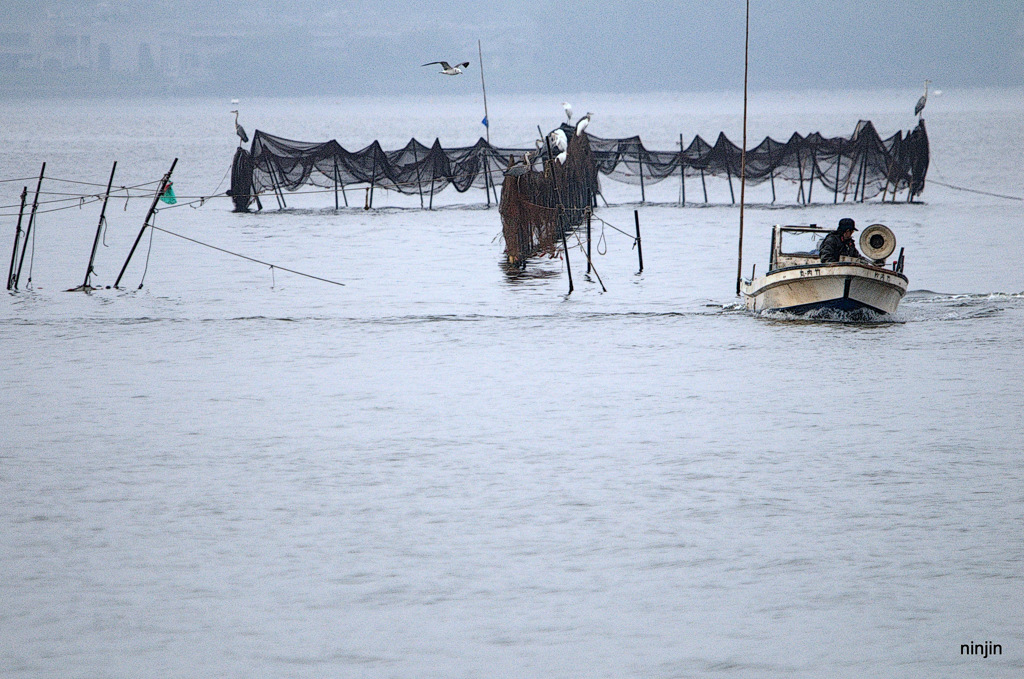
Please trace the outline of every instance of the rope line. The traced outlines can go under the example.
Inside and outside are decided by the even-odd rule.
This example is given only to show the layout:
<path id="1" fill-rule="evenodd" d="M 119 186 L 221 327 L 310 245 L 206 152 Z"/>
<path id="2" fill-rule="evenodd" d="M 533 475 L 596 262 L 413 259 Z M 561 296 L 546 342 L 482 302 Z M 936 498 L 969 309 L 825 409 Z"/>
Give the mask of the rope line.
<path id="1" fill-rule="evenodd" d="M 596 219 L 601 222 L 601 223 L 626 236 L 635 242 L 637 241 L 636 235 L 630 234 L 607 222 L 601 218 L 596 215 L 592 215 L 594 219 Z M 603 238 L 603 231 L 602 236 Z"/>
<path id="2" fill-rule="evenodd" d="M 193 243 L 227 254 L 275 269 L 278 269 L 301 276 L 344 287 L 344 283 L 339 282 L 284 267 L 251 257 L 216 246 L 158 227 L 154 225 L 150 225 L 151 228 Z"/>
<path id="3" fill-rule="evenodd" d="M 149 265 L 152 248 L 154 231 L 157 227 L 150 223 L 151 228 L 146 260 L 143 273 L 139 285 L 137 289 L 142 289 L 145 277 L 148 272 L 148 265 Z M 156 214 L 153 217 L 154 223 L 156 218 Z"/>
<path id="4" fill-rule="evenodd" d="M 1006 195 L 958 186 L 938 181 L 934 179 L 929 179 L 927 183 L 935 184 L 956 190 L 968 192 L 995 197 L 1012 200 L 1020 201 L 1024 201 L 1022 197 Z"/>

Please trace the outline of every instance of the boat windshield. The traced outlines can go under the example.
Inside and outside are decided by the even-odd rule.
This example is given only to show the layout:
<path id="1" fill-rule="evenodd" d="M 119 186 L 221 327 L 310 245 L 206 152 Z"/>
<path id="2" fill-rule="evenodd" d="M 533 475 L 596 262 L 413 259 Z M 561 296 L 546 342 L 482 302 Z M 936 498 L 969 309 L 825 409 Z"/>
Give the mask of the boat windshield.
<path id="1" fill-rule="evenodd" d="M 783 229 L 780 247 L 781 254 L 786 255 L 794 255 L 817 256 L 820 243 L 829 232 L 815 231 L 800 231 Z"/>

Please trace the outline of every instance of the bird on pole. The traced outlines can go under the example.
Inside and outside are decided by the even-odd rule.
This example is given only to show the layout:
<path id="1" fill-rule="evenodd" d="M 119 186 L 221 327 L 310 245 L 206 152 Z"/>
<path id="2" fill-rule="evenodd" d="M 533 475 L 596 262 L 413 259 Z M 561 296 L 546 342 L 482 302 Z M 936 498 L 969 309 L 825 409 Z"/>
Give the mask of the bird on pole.
<path id="1" fill-rule="evenodd" d="M 914 113 L 916 116 L 920 116 L 922 112 L 925 107 L 927 101 L 928 91 L 928 86 L 931 81 L 926 79 L 925 82 L 924 93 L 919 99 L 915 106 Z"/>
<path id="2" fill-rule="evenodd" d="M 233 110 L 229 112 L 236 114 L 235 115 L 235 129 L 236 133 L 240 139 L 239 146 L 243 143 L 247 143 L 249 139 L 243 127 L 238 123 L 239 110 Z"/>
<path id="3" fill-rule="evenodd" d="M 446 75 L 453 76 L 458 75 L 463 73 L 463 69 L 469 66 L 470 62 L 466 61 L 451 67 L 448 61 L 436 61 L 434 62 L 429 62 L 422 65 L 422 66 L 435 65 L 440 65 L 441 69 L 440 73 Z"/>

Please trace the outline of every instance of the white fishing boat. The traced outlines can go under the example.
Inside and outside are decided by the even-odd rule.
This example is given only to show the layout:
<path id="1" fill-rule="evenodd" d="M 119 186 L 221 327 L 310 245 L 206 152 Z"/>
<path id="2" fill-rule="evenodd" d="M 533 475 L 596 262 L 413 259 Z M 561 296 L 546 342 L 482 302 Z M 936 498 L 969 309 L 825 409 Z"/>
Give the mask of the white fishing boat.
<path id="1" fill-rule="evenodd" d="M 821 263 L 818 251 L 821 242 L 831 231 L 815 226 L 774 226 L 768 272 L 761 276 L 741 281 L 741 291 L 748 309 L 755 311 L 782 311 L 798 314 L 824 309 L 848 312 L 865 309 L 884 314 L 894 313 L 907 290 L 908 280 L 903 272 L 904 258 L 902 247 L 897 259 L 887 266 L 886 259 L 895 251 L 896 241 L 893 232 L 882 224 L 874 224 L 864 230 L 859 240 L 860 250 L 865 257 L 841 257 L 839 262 Z"/>

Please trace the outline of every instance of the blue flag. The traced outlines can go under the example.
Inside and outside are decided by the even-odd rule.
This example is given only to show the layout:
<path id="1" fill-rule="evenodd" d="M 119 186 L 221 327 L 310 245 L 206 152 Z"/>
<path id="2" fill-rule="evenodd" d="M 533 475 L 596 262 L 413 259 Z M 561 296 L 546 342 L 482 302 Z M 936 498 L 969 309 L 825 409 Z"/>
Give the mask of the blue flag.
<path id="1" fill-rule="evenodd" d="M 481 121 L 484 126 L 489 128 L 489 123 L 487 117 L 485 116 Z"/>

